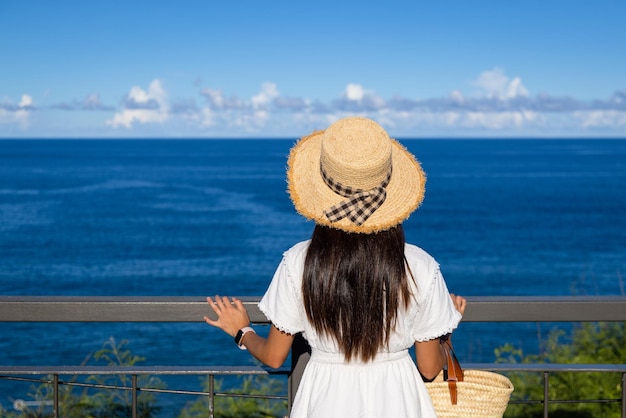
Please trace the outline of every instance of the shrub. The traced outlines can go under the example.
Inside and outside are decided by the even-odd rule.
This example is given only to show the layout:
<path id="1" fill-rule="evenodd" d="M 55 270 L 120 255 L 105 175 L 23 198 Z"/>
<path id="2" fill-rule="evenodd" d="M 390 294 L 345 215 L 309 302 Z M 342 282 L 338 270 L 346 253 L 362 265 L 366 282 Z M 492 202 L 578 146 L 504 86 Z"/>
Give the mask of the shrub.
<path id="1" fill-rule="evenodd" d="M 496 350 L 496 362 L 526 363 L 601 364 L 622 364 L 626 358 L 626 336 L 624 323 L 586 323 L 574 328 L 569 336 L 562 330 L 551 331 L 540 354 L 523 354 L 522 350 L 507 344 Z M 591 372 L 587 373 L 575 372 L 556 372 L 550 374 L 549 387 L 549 400 L 580 400 L 621 399 L 621 373 Z M 618 401 L 611 403 L 580 403 L 554 404 L 550 408 L 550 417 L 621 417 L 621 405 Z M 543 399 L 543 375 L 519 372 L 508 374 L 515 387 L 511 400 L 533 400 Z M 543 406 L 517 405 L 509 405 L 505 417 L 542 417 Z"/>
<path id="2" fill-rule="evenodd" d="M 59 416 L 66 418 L 118 418 L 131 416 L 131 409 L 132 395 L 129 390 L 119 390 L 106 388 L 95 390 L 88 387 L 80 387 L 62 383 L 59 387 Z M 53 412 L 50 406 L 53 399 L 53 386 L 48 383 L 43 383 L 37 386 L 33 386 L 28 396 L 35 401 L 36 407 L 24 406 L 20 412 L 13 412 L 3 411 L 3 417 L 10 418 L 50 418 L 54 416 Z M 93 357 L 97 362 L 104 362 L 109 366 L 132 366 L 145 360 L 143 358 L 132 354 L 130 350 L 125 347 L 128 343 L 125 339 L 118 344 L 112 336 Z M 137 397 L 138 407 L 138 416 L 142 418 L 149 418 L 155 415 L 159 409 L 156 405 L 154 395 L 146 392 L 140 392 Z M 101 385 L 122 386 L 131 387 L 129 375 L 106 375 L 104 376 L 89 376 L 84 383 L 91 383 Z M 138 381 L 139 386 L 161 388 L 165 385 L 157 378 L 146 376 L 139 376 Z M 72 376 L 65 382 L 70 383 L 78 382 L 78 376 Z M 45 380 L 52 381 L 53 376 L 48 376 Z M 88 357 L 81 365 L 85 365 L 90 358 Z"/>
<path id="3" fill-rule="evenodd" d="M 215 418 L 271 418 L 287 416 L 287 402 L 283 400 L 256 398 L 250 398 L 222 396 L 215 397 L 214 414 Z M 265 375 L 238 377 L 238 382 L 228 393 L 270 396 L 279 395 L 286 392 L 284 381 Z M 183 409 L 178 418 L 196 418 L 209 416 L 209 401 L 207 396 L 197 400 Z M 224 380 L 220 379 L 215 382 L 215 391 L 220 391 L 224 384 Z M 209 392 L 209 378 L 205 378 L 203 385 L 203 391 Z"/>

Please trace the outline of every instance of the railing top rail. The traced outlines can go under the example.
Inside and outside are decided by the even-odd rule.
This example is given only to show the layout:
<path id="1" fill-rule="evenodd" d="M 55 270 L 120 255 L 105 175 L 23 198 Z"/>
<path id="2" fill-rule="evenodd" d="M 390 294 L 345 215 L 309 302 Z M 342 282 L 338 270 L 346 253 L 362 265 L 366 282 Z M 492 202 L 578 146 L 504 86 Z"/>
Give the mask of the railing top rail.
<path id="1" fill-rule="evenodd" d="M 211 374 L 222 375 L 238 375 L 242 374 L 246 375 L 255 374 L 288 374 L 291 369 L 283 367 L 276 369 L 260 366 L 6 366 L 0 365 L 0 375 L 46 375 L 50 374 L 67 375 L 118 375 L 123 374 L 130 375 L 134 374 L 141 375 L 207 375 Z"/>
<path id="2" fill-rule="evenodd" d="M 0 322 L 195 322 L 202 321 L 203 315 L 213 315 L 203 297 L 142 297 L 128 296 L 121 297 L 105 296 L 0 296 Z M 626 321 L 626 296 L 483 296 L 479 297 L 468 297 L 468 305 L 463 320 L 469 322 L 569 322 Z M 241 297 L 253 323 L 267 324 L 268 320 L 258 308 L 259 297 Z"/>
<path id="3" fill-rule="evenodd" d="M 121 374 L 154 375 L 203 375 L 214 374 L 218 375 L 259 374 L 288 374 L 291 369 L 283 367 L 275 369 L 259 366 L 4 366 L 0 365 L 0 375 L 47 375 L 51 374 L 66 375 L 117 375 Z M 464 363 L 462 367 L 466 370 L 486 370 L 500 372 L 601 372 L 626 373 L 626 364 L 571 364 L 537 363 Z"/>

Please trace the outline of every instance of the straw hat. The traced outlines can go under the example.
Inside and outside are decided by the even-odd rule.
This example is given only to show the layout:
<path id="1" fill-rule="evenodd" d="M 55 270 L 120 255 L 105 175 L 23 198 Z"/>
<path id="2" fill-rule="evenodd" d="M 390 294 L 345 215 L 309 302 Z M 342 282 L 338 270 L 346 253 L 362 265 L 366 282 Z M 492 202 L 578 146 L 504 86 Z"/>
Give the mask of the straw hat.
<path id="1" fill-rule="evenodd" d="M 361 117 L 349 117 L 335 122 L 325 130 L 316 132 L 300 139 L 290 152 L 287 171 L 288 191 L 298 213 L 318 223 L 349 232 L 372 233 L 388 229 L 401 223 L 420 205 L 424 196 L 426 176 L 417 160 L 399 142 L 390 138 L 383 128 L 372 120 Z"/>

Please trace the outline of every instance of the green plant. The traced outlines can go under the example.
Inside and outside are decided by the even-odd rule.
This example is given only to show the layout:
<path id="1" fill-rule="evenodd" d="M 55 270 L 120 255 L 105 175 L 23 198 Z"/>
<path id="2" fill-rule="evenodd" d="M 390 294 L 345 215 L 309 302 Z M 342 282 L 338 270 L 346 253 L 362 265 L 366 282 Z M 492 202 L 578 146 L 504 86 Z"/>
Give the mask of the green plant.
<path id="1" fill-rule="evenodd" d="M 604 364 L 622 364 L 626 356 L 626 335 L 624 323 L 585 323 L 574 328 L 569 336 L 562 330 L 553 330 L 549 335 L 540 354 L 523 354 L 522 350 L 507 344 L 495 350 L 496 362 L 523 363 Z M 580 372 L 556 372 L 550 374 L 549 387 L 549 400 L 572 400 L 621 399 L 621 377 L 620 373 Z M 550 406 L 550 417 L 564 416 L 585 418 L 590 417 L 620 417 L 620 403 L 569 403 Z M 509 376 L 515 387 L 511 400 L 543 399 L 543 375 L 528 373 L 510 373 Z M 542 417 L 542 406 L 516 405 L 509 405 L 505 417 Z"/>
<path id="2" fill-rule="evenodd" d="M 131 416 L 131 405 L 132 395 L 129 390 L 103 389 L 94 390 L 88 387 L 79 387 L 64 383 L 78 383 L 78 376 L 72 376 L 59 386 L 59 416 L 66 418 L 118 418 Z M 50 406 L 53 398 L 53 386 L 49 383 L 44 383 L 31 387 L 28 397 L 34 400 L 35 408 L 25 405 L 21 411 L 17 412 L 2 411 L 2 417 L 11 418 L 46 418 L 55 416 Z M 104 362 L 109 366 L 132 366 L 145 360 L 143 358 L 132 354 L 130 350 L 126 348 L 128 342 L 124 340 L 118 343 L 112 336 L 93 357 L 98 362 Z M 138 416 L 142 418 L 149 418 L 155 415 L 159 410 L 153 394 L 145 392 L 140 392 L 137 398 L 138 404 Z M 130 377 L 125 375 L 88 376 L 84 383 L 130 387 Z M 163 388 L 164 384 L 160 379 L 148 376 L 140 376 L 137 384 L 141 387 Z M 44 380 L 52 382 L 53 376 L 47 376 Z M 81 365 L 85 365 L 90 359 L 89 355 Z"/>
<path id="3" fill-rule="evenodd" d="M 103 389 L 96 392 L 92 397 L 96 406 L 91 412 L 97 417 L 109 417 L 113 418 L 130 416 L 131 411 L 132 395 L 130 390 Z M 103 344 L 103 348 L 94 354 L 94 360 L 103 361 L 109 366 L 133 366 L 146 360 L 145 358 L 133 354 L 127 347 L 128 341 L 124 339 L 118 344 L 113 336 Z M 138 411 L 138 417 L 145 418 L 151 417 L 160 409 L 156 404 L 154 394 L 146 392 L 140 392 L 137 397 Z M 122 374 L 120 375 L 96 375 L 88 377 L 88 381 L 101 385 L 132 387 L 131 376 Z M 138 377 L 138 387 L 165 388 L 164 383 L 157 377 L 143 375 Z"/>
<path id="4" fill-rule="evenodd" d="M 27 397 L 33 400 L 30 402 L 21 402 L 21 410 L 18 412 L 13 412 L 3 411 L 2 417 L 11 418 L 44 418 L 53 417 L 53 412 L 51 407 L 53 396 L 52 375 L 48 375 L 41 379 L 48 383 L 42 383 L 36 386 L 31 386 L 30 391 Z M 80 389 L 75 386 L 64 384 L 59 386 L 59 415 L 65 417 L 90 417 L 89 412 L 92 403 L 88 393 L 87 388 Z M 73 376 L 64 381 L 67 383 L 75 383 L 77 380 L 77 376 Z M 81 367 L 85 365 L 89 358 L 89 356 L 81 363 Z M 18 406 L 21 401 L 17 401 Z"/>
<path id="5" fill-rule="evenodd" d="M 287 402 L 283 400 L 222 396 L 215 397 L 214 416 L 218 418 L 267 418 L 282 417 L 287 415 Z M 286 392 L 284 381 L 264 375 L 251 376 L 237 377 L 238 384 L 231 385 L 237 390 L 231 389 L 230 393 L 254 395 L 280 395 Z M 209 396 L 204 396 L 184 408 L 177 418 L 196 418 L 208 416 L 209 406 Z M 215 391 L 221 392 L 224 382 L 223 378 L 215 381 Z M 210 392 L 210 378 L 206 377 L 203 383 L 203 391 Z"/>

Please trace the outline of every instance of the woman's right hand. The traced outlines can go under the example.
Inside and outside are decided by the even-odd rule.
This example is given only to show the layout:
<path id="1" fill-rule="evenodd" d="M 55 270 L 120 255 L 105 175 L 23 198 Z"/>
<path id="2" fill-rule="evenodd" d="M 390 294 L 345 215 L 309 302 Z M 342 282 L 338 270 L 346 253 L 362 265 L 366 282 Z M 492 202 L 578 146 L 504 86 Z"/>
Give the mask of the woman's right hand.
<path id="1" fill-rule="evenodd" d="M 210 325 L 221 329 L 232 337 L 234 337 L 241 328 L 249 326 L 250 322 L 247 312 L 241 301 L 236 298 L 232 298 L 232 302 L 226 297 L 216 296 L 214 301 L 209 297 L 207 298 L 207 302 L 217 316 L 217 320 L 213 320 L 207 316 L 204 317 L 205 322 Z"/>

